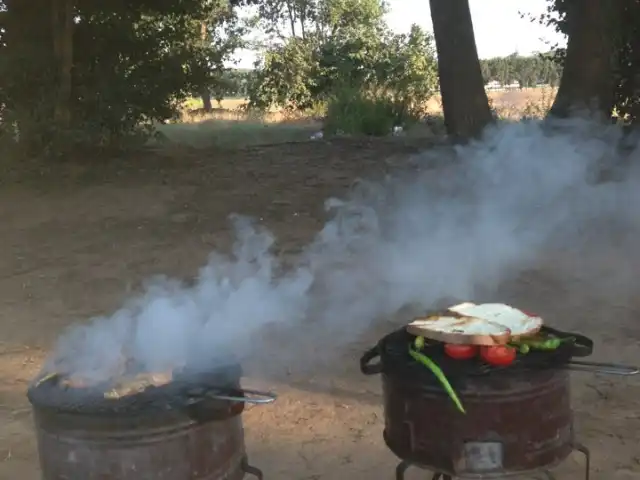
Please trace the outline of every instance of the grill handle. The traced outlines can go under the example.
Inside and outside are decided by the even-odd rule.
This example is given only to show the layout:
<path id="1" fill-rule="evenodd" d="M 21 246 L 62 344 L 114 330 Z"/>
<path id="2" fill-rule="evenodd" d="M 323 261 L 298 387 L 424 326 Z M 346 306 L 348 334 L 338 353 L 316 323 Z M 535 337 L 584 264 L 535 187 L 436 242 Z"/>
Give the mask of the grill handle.
<path id="1" fill-rule="evenodd" d="M 190 395 L 190 403 L 193 404 L 198 402 L 206 398 L 209 399 L 227 401 L 238 403 L 255 404 L 266 404 L 274 402 L 277 397 L 274 393 L 245 389 L 232 390 L 212 389 L 200 394 Z"/>
<path id="2" fill-rule="evenodd" d="M 579 371 L 604 374 L 627 376 L 638 374 L 640 371 L 637 367 L 617 364 L 604 363 L 581 361 L 572 360 L 566 364 L 565 368 L 572 371 Z"/>
<path id="3" fill-rule="evenodd" d="M 363 354 L 360 360 L 360 368 L 361 372 L 365 375 L 374 375 L 378 374 L 382 372 L 382 365 L 379 359 L 377 363 L 371 364 L 370 362 L 377 357 L 380 357 L 380 353 L 379 346 L 375 346 L 367 351 Z"/>
<path id="4" fill-rule="evenodd" d="M 207 395 L 210 398 L 221 400 L 225 400 L 233 402 L 253 404 L 266 404 L 274 402 L 277 397 L 274 393 L 245 389 L 241 389 L 242 396 L 237 395 L 229 395 L 218 393 L 211 393 Z"/>

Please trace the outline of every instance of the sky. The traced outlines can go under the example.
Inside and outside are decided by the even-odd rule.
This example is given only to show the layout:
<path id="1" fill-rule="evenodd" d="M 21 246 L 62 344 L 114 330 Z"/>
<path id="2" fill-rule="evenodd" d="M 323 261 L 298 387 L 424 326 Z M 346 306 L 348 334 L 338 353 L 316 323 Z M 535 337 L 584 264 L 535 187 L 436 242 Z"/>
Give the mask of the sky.
<path id="1" fill-rule="evenodd" d="M 545 11 L 547 0 L 469 0 L 479 58 L 488 58 L 508 55 L 515 52 L 525 55 L 538 51 L 545 51 L 549 49 L 548 43 L 566 45 L 566 39 L 549 28 L 520 17 L 520 12 L 537 16 Z M 429 4 L 428 0 L 388 0 L 390 11 L 387 15 L 387 21 L 392 30 L 398 33 L 407 33 L 413 22 L 432 32 Z M 255 59 L 255 53 L 244 51 L 235 56 L 239 61 L 238 68 L 251 68 Z"/>

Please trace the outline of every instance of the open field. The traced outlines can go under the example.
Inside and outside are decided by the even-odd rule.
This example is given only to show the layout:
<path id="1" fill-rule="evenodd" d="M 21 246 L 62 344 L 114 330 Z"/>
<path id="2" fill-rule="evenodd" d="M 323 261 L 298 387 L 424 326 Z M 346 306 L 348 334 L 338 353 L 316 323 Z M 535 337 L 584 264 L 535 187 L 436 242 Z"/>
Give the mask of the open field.
<path id="1" fill-rule="evenodd" d="M 169 142 L 200 148 L 213 146 L 226 149 L 241 146 L 304 141 L 309 140 L 312 135 L 322 129 L 321 121 L 302 114 L 294 117 L 277 110 L 269 112 L 263 116 L 250 115 L 240 110 L 246 100 L 239 98 L 223 99 L 220 106 L 216 104 L 213 112 L 206 114 L 197 110 L 203 107 L 199 99 L 192 99 L 185 107 L 185 113 L 180 122 L 161 126 L 160 131 Z M 524 116 L 535 117 L 544 116 L 551 105 L 555 94 L 555 90 L 539 88 L 509 91 L 493 91 L 488 94 L 494 108 L 502 119 L 516 120 Z M 442 126 L 434 130 L 433 126 L 417 125 L 403 133 L 415 138 L 430 138 L 441 133 Z M 440 97 L 436 96 L 428 101 L 428 110 L 434 115 L 439 116 L 442 112 Z"/>
<path id="2" fill-rule="evenodd" d="M 156 273 L 183 277 L 192 275 L 213 249 L 228 250 L 231 239 L 226 215 L 235 211 L 261 218 L 276 234 L 282 256 L 293 255 L 299 246 L 307 243 L 325 223 L 323 201 L 330 196 L 343 194 L 357 176 L 381 175 L 398 168 L 414 149 L 400 143 L 380 140 L 349 142 L 345 140 L 223 151 L 217 149 L 154 151 L 97 165 L 70 161 L 49 171 L 46 178 L 29 178 L 0 190 L 0 283 L 2 308 L 0 354 L 0 480 L 37 480 L 39 473 L 30 411 L 23 393 L 57 335 L 66 326 L 96 314 L 113 311 L 140 281 Z M 357 359 L 373 340 L 407 320 L 398 318 L 370 332 L 312 375 L 291 373 L 277 380 L 247 378 L 244 385 L 275 388 L 281 398 L 271 406 L 251 408 L 244 416 L 251 462 L 264 469 L 268 480 L 353 480 L 392 479 L 396 459 L 386 450 L 381 436 L 383 423 L 379 378 L 364 377 L 358 372 Z M 538 268 L 505 284 L 502 300 L 534 309 L 560 328 L 577 328 L 596 340 L 596 360 L 639 363 L 640 303 L 614 298 L 593 297 L 580 278 L 562 272 L 554 258 L 542 259 Z M 593 450 L 593 480 L 630 480 L 640 478 L 640 456 L 637 446 L 640 417 L 637 406 L 640 390 L 639 382 L 575 373 L 573 383 L 578 438 Z M 581 461 L 577 456 L 558 468 L 558 478 L 580 479 Z M 426 478 L 413 471 L 407 479 Z"/>
<path id="3" fill-rule="evenodd" d="M 541 117 L 545 115 L 553 102 L 556 93 L 555 89 L 539 88 L 527 88 L 529 89 L 515 90 L 493 91 L 487 92 L 488 97 L 491 104 L 501 118 L 516 120 L 524 116 Z M 439 95 L 428 101 L 429 110 L 435 113 L 441 113 L 442 109 L 441 100 Z"/>
<path id="4" fill-rule="evenodd" d="M 488 96 L 494 107 L 505 112 L 511 112 L 515 115 L 518 112 L 547 108 L 551 105 L 555 97 L 556 90 L 552 88 L 529 88 L 518 90 L 489 91 Z M 220 106 L 215 106 L 221 109 L 211 115 L 214 118 L 223 118 L 226 116 L 230 119 L 239 119 L 244 117 L 238 111 L 247 102 L 241 98 L 229 98 L 223 100 Z M 442 109 L 440 97 L 438 95 L 428 101 L 428 110 L 434 113 L 441 113 Z M 267 116 L 267 121 L 276 122 L 286 120 L 286 116 L 283 116 L 281 112 L 275 110 Z M 189 109 L 197 109 L 203 106 L 198 99 L 193 99 L 186 108 Z"/>

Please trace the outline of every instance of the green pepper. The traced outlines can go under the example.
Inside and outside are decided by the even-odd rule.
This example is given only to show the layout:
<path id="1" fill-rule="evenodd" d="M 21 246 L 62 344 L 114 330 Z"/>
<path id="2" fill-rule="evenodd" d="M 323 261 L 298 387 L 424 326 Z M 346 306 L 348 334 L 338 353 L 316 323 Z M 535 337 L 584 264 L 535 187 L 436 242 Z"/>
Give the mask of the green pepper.
<path id="1" fill-rule="evenodd" d="M 413 359 L 427 367 L 436 377 L 439 381 L 460 412 L 466 413 L 464 408 L 456 393 L 440 368 L 427 356 L 414 350 L 409 346 L 409 353 Z"/>
<path id="2" fill-rule="evenodd" d="M 558 348 L 561 344 L 562 343 L 561 339 L 560 339 L 556 337 L 552 338 L 549 338 L 544 341 L 533 346 L 533 347 L 538 349 L 541 350 L 554 350 Z"/>
<path id="3" fill-rule="evenodd" d="M 416 350 L 421 350 L 423 349 L 425 344 L 425 340 L 424 337 L 420 336 L 419 336 L 415 338 L 414 343 Z"/>
<path id="4" fill-rule="evenodd" d="M 545 339 L 535 338 L 535 337 L 530 339 L 524 338 L 515 343 L 521 348 L 525 345 L 532 349 L 539 350 L 546 350 L 548 351 L 557 349 L 562 343 L 566 342 L 570 342 L 576 340 L 572 337 L 561 338 L 557 337 L 550 337 Z"/>

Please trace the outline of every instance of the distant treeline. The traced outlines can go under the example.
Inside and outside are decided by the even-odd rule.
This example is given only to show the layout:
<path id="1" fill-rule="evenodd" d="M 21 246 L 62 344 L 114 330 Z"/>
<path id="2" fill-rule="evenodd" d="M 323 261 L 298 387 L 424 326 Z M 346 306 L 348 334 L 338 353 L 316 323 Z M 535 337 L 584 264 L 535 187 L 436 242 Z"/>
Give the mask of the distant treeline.
<path id="1" fill-rule="evenodd" d="M 213 98 L 220 101 L 224 98 L 236 97 L 241 98 L 247 98 L 249 85 L 255 76 L 255 71 L 248 69 L 229 69 L 222 72 L 211 92 Z"/>
<path id="2" fill-rule="evenodd" d="M 502 85 L 506 85 L 518 81 L 522 87 L 534 87 L 541 84 L 553 86 L 557 86 L 561 77 L 562 69 L 548 54 L 542 54 L 530 56 L 520 56 L 515 53 L 509 56 L 480 60 L 483 77 L 486 83 L 496 81 Z M 255 71 L 247 69 L 232 69 L 224 72 L 219 81 L 218 88 L 214 89 L 214 98 L 235 97 L 247 98 L 249 87 L 255 76 Z"/>
<path id="3" fill-rule="evenodd" d="M 519 82 L 522 87 L 533 87 L 541 84 L 557 86 L 561 77 L 562 71 L 561 66 L 553 60 L 550 54 L 541 54 L 530 56 L 520 56 L 515 53 L 509 56 L 480 60 L 483 77 L 486 83 L 492 81 L 496 81 L 502 85 L 506 85 L 515 82 Z"/>

